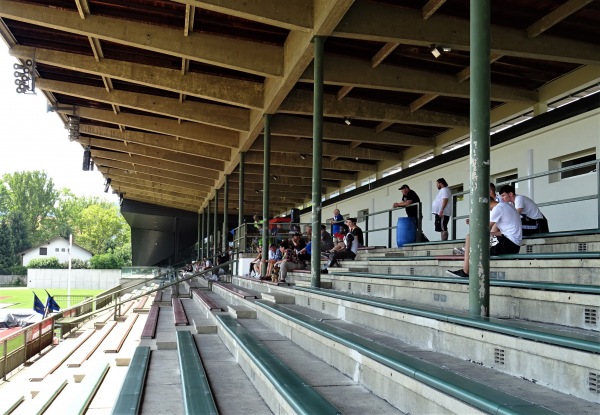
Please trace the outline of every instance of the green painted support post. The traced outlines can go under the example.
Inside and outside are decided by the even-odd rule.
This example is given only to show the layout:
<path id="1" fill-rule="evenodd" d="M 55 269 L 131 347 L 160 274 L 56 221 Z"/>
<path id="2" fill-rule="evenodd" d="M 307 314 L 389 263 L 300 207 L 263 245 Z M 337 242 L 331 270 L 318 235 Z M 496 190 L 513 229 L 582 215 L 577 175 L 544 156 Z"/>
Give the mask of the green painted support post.
<path id="1" fill-rule="evenodd" d="M 489 248 L 490 231 L 489 226 L 490 139 L 490 0 L 470 0 L 471 15 L 470 20 L 470 64 L 471 68 L 470 87 L 471 96 L 470 103 L 470 131 L 471 135 L 470 156 L 470 247 L 469 270 L 469 311 L 471 315 L 489 317 L 489 292 L 490 288 L 489 273 L 490 269 Z"/>
<path id="2" fill-rule="evenodd" d="M 197 251 L 196 260 L 199 260 L 200 258 L 201 244 L 200 246 L 201 236 L 201 215 L 202 214 L 198 213 L 197 224 Z"/>
<path id="3" fill-rule="evenodd" d="M 207 204 L 207 215 L 206 219 L 207 229 L 206 252 L 204 257 L 209 258 L 211 257 L 210 252 L 210 245 L 211 225 L 211 220 L 210 222 L 211 216 L 211 201 L 209 200 Z"/>
<path id="4" fill-rule="evenodd" d="M 245 179 L 245 152 L 240 152 L 239 175 L 239 190 L 238 213 L 238 231 L 235 236 L 238 240 L 237 259 L 236 267 L 238 275 L 243 275 L 243 270 L 240 269 L 240 256 L 242 249 L 245 251 L 246 245 L 245 234 L 246 236 L 246 228 L 241 228 L 244 224 L 244 193 Z M 242 236 L 244 240 L 239 239 Z"/>
<path id="5" fill-rule="evenodd" d="M 228 217 L 229 195 L 229 175 L 224 175 L 224 194 L 223 215 L 222 238 L 222 252 L 224 253 L 228 251 Z"/>
<path id="6" fill-rule="evenodd" d="M 201 244 L 201 255 L 200 259 L 203 259 L 205 256 L 205 247 L 204 243 L 205 237 L 205 215 L 206 213 L 204 209 L 203 209 L 201 217 L 201 238 L 199 243 Z"/>
<path id="7" fill-rule="evenodd" d="M 219 193 L 219 189 L 215 189 L 214 206 L 214 215 L 213 244 L 213 265 L 217 264 L 216 263 L 216 258 L 218 250 L 218 211 Z"/>
<path id="8" fill-rule="evenodd" d="M 263 207 L 262 218 L 263 222 L 262 227 L 262 259 L 265 260 L 268 258 L 269 232 L 268 228 L 269 220 L 269 209 L 270 187 L 270 155 L 271 133 L 271 114 L 265 114 L 264 119 L 264 130 L 263 134 L 264 140 L 264 155 L 263 178 Z M 261 276 L 266 277 L 266 265 L 261 266 Z"/>
<path id="9" fill-rule="evenodd" d="M 321 268 L 320 255 L 320 248 L 322 197 L 321 191 L 322 187 L 322 169 L 323 125 L 323 93 L 324 89 L 323 85 L 324 81 L 323 69 L 324 65 L 324 46 L 325 38 L 320 36 L 313 37 L 314 49 L 314 87 L 313 110 L 313 159 L 312 172 L 313 176 L 312 181 L 312 204 L 311 219 L 313 232 L 311 238 L 312 243 L 311 268 L 311 286 L 316 288 L 320 287 Z"/>

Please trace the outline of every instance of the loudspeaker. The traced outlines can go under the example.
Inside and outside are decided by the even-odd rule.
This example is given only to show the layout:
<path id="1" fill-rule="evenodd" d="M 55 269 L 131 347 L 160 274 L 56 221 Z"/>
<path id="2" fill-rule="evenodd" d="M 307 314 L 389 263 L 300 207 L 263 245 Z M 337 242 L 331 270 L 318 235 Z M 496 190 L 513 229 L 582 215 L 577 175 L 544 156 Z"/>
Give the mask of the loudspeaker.
<path id="1" fill-rule="evenodd" d="M 290 213 L 291 223 L 300 223 L 300 218 L 299 209 L 295 208 L 293 208 Z"/>
<path id="2" fill-rule="evenodd" d="M 89 149 L 85 149 L 83 155 L 83 171 L 89 171 L 91 166 L 91 152 Z"/>

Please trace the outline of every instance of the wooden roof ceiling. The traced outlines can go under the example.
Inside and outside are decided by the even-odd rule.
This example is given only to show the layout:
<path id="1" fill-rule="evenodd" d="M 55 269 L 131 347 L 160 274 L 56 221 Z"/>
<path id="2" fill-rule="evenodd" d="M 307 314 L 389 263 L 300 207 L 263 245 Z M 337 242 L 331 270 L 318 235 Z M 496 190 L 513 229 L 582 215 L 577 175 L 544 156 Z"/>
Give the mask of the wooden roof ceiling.
<path id="1" fill-rule="evenodd" d="M 231 204 L 237 204 L 239 153 L 247 152 L 245 207 L 250 211 L 262 211 L 262 136 L 264 114 L 272 114 L 272 171 L 271 208 L 276 213 L 310 201 L 312 136 L 312 37 L 326 35 L 323 172 L 324 193 L 431 153 L 439 154 L 443 148 L 469 135 L 469 0 L 415 0 L 265 0 L 260 1 L 198 0 L 0 0 L 0 31 L 13 56 L 23 59 L 36 57 L 38 77 L 36 84 L 60 110 L 63 120 L 74 111 L 81 117 L 80 144 L 91 147 L 93 163 L 126 199 L 197 212 L 205 207 L 230 174 Z M 492 2 L 491 122 L 504 121 L 597 82 L 600 77 L 600 0 L 505 0 Z M 436 59 L 429 51 L 436 45 L 451 49 Z"/>

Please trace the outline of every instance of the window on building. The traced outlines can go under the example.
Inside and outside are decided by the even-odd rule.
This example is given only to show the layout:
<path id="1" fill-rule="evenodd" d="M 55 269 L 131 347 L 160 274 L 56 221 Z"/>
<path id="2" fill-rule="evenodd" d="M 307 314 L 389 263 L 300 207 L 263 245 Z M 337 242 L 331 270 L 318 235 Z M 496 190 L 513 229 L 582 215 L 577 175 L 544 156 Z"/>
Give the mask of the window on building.
<path id="1" fill-rule="evenodd" d="M 64 252 L 67 250 L 64 248 L 62 248 L 61 251 Z"/>
<path id="2" fill-rule="evenodd" d="M 503 172 L 491 176 L 491 181 L 497 185 L 497 191 L 499 191 L 499 187 L 509 184 L 518 190 L 518 182 L 513 181 L 518 178 L 518 172 L 517 168 L 512 170 Z"/>
<path id="3" fill-rule="evenodd" d="M 561 179 L 563 179 L 582 175 L 596 171 L 596 165 L 592 164 L 575 169 L 561 172 Z M 596 154 L 595 153 L 587 155 L 568 160 L 561 161 L 561 168 L 574 166 L 588 162 L 596 160 Z"/>
<path id="4" fill-rule="evenodd" d="M 40 247 L 39 250 L 39 255 L 45 255 L 43 256 L 47 255 L 47 247 Z"/>
<path id="5" fill-rule="evenodd" d="M 596 148 L 591 148 L 589 149 L 580 151 L 549 160 L 548 165 L 550 170 L 554 170 L 567 167 L 575 166 L 586 163 L 591 162 L 596 160 Z M 596 164 L 592 164 L 553 174 L 549 175 L 549 182 L 552 183 L 562 180 L 592 173 L 596 171 Z"/>
<path id="6" fill-rule="evenodd" d="M 59 248 L 55 248 L 55 252 L 59 252 L 60 249 Z"/>
<path id="7" fill-rule="evenodd" d="M 361 223 L 364 222 L 367 217 L 368 219 L 369 209 L 364 209 L 357 212 L 357 223 Z"/>

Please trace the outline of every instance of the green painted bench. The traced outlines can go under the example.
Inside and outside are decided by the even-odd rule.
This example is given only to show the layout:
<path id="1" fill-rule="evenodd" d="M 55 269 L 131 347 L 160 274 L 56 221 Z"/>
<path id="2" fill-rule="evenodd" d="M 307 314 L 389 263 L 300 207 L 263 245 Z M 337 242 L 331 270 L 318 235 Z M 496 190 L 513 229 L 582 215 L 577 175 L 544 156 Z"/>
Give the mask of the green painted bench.
<path id="1" fill-rule="evenodd" d="M 265 376 L 297 414 L 317 414 L 321 415 L 334 414 L 341 414 L 341 411 L 320 394 L 309 384 L 286 365 L 281 359 L 271 352 L 257 337 L 252 334 L 230 315 L 216 315 L 222 326 L 236 341 L 239 346 L 260 369 Z"/>
<path id="2" fill-rule="evenodd" d="M 188 414 L 219 415 L 212 393 L 208 379 L 192 334 L 190 331 L 177 331 L 177 345 L 179 357 L 179 363 L 182 386 L 183 398 L 185 413 Z"/>
<path id="3" fill-rule="evenodd" d="M 495 256 L 490 256 L 490 260 L 544 260 L 557 259 L 561 260 L 576 259 L 600 259 L 600 252 L 554 252 L 550 253 L 528 253 L 506 254 Z M 371 262 L 397 262 L 414 261 L 437 260 L 462 260 L 464 256 L 414 256 L 382 257 L 370 257 L 366 259 Z"/>
<path id="4" fill-rule="evenodd" d="M 490 279 L 490 285 L 495 286 L 513 288 L 520 288 L 536 290 L 553 291 L 578 293 L 593 294 L 600 295 L 600 286 L 596 285 L 569 284 L 529 281 L 506 280 Z M 418 275 L 396 275 L 372 273 L 363 272 L 359 273 L 355 272 L 342 272 L 334 274 L 337 276 L 344 276 L 370 278 L 390 280 L 422 281 L 427 282 L 453 283 L 456 284 L 469 285 L 468 279 L 456 277 L 416 276 Z"/>
<path id="5" fill-rule="evenodd" d="M 135 351 L 122 386 L 112 411 L 112 415 L 135 415 L 140 413 L 143 391 L 150 359 L 151 351 L 149 346 L 138 346 Z"/>
<path id="6" fill-rule="evenodd" d="M 356 294 L 352 294 L 315 288 L 295 287 L 299 291 L 310 292 L 333 298 L 350 301 L 375 307 L 457 324 L 469 327 L 476 328 L 539 342 L 600 354 L 600 344 L 597 333 L 565 335 L 563 330 L 538 327 L 534 330 L 530 329 L 526 323 L 489 318 L 480 318 L 470 316 L 466 313 L 442 311 L 438 308 L 424 306 L 416 307 L 412 304 L 409 306 L 403 305 L 403 301 L 378 298 Z"/>
<path id="7" fill-rule="evenodd" d="M 305 315 L 285 308 L 281 306 L 259 300 L 256 304 L 307 329 L 345 346 L 379 363 L 470 405 L 486 412 L 496 414 L 557 414 L 555 412 L 533 403 L 503 392 L 441 367 L 379 344 L 309 317 Z"/>
<path id="8" fill-rule="evenodd" d="M 530 239 L 547 238 L 558 237 L 581 236 L 600 234 L 600 229 L 582 229 L 584 230 L 562 231 L 536 234 L 525 236 L 524 235 L 523 239 Z M 442 241 L 436 241 L 413 243 L 407 243 L 402 246 L 409 247 L 416 247 L 427 246 L 433 244 L 437 245 L 454 244 L 464 244 L 465 240 L 464 238 L 462 239 L 458 239 Z"/>

